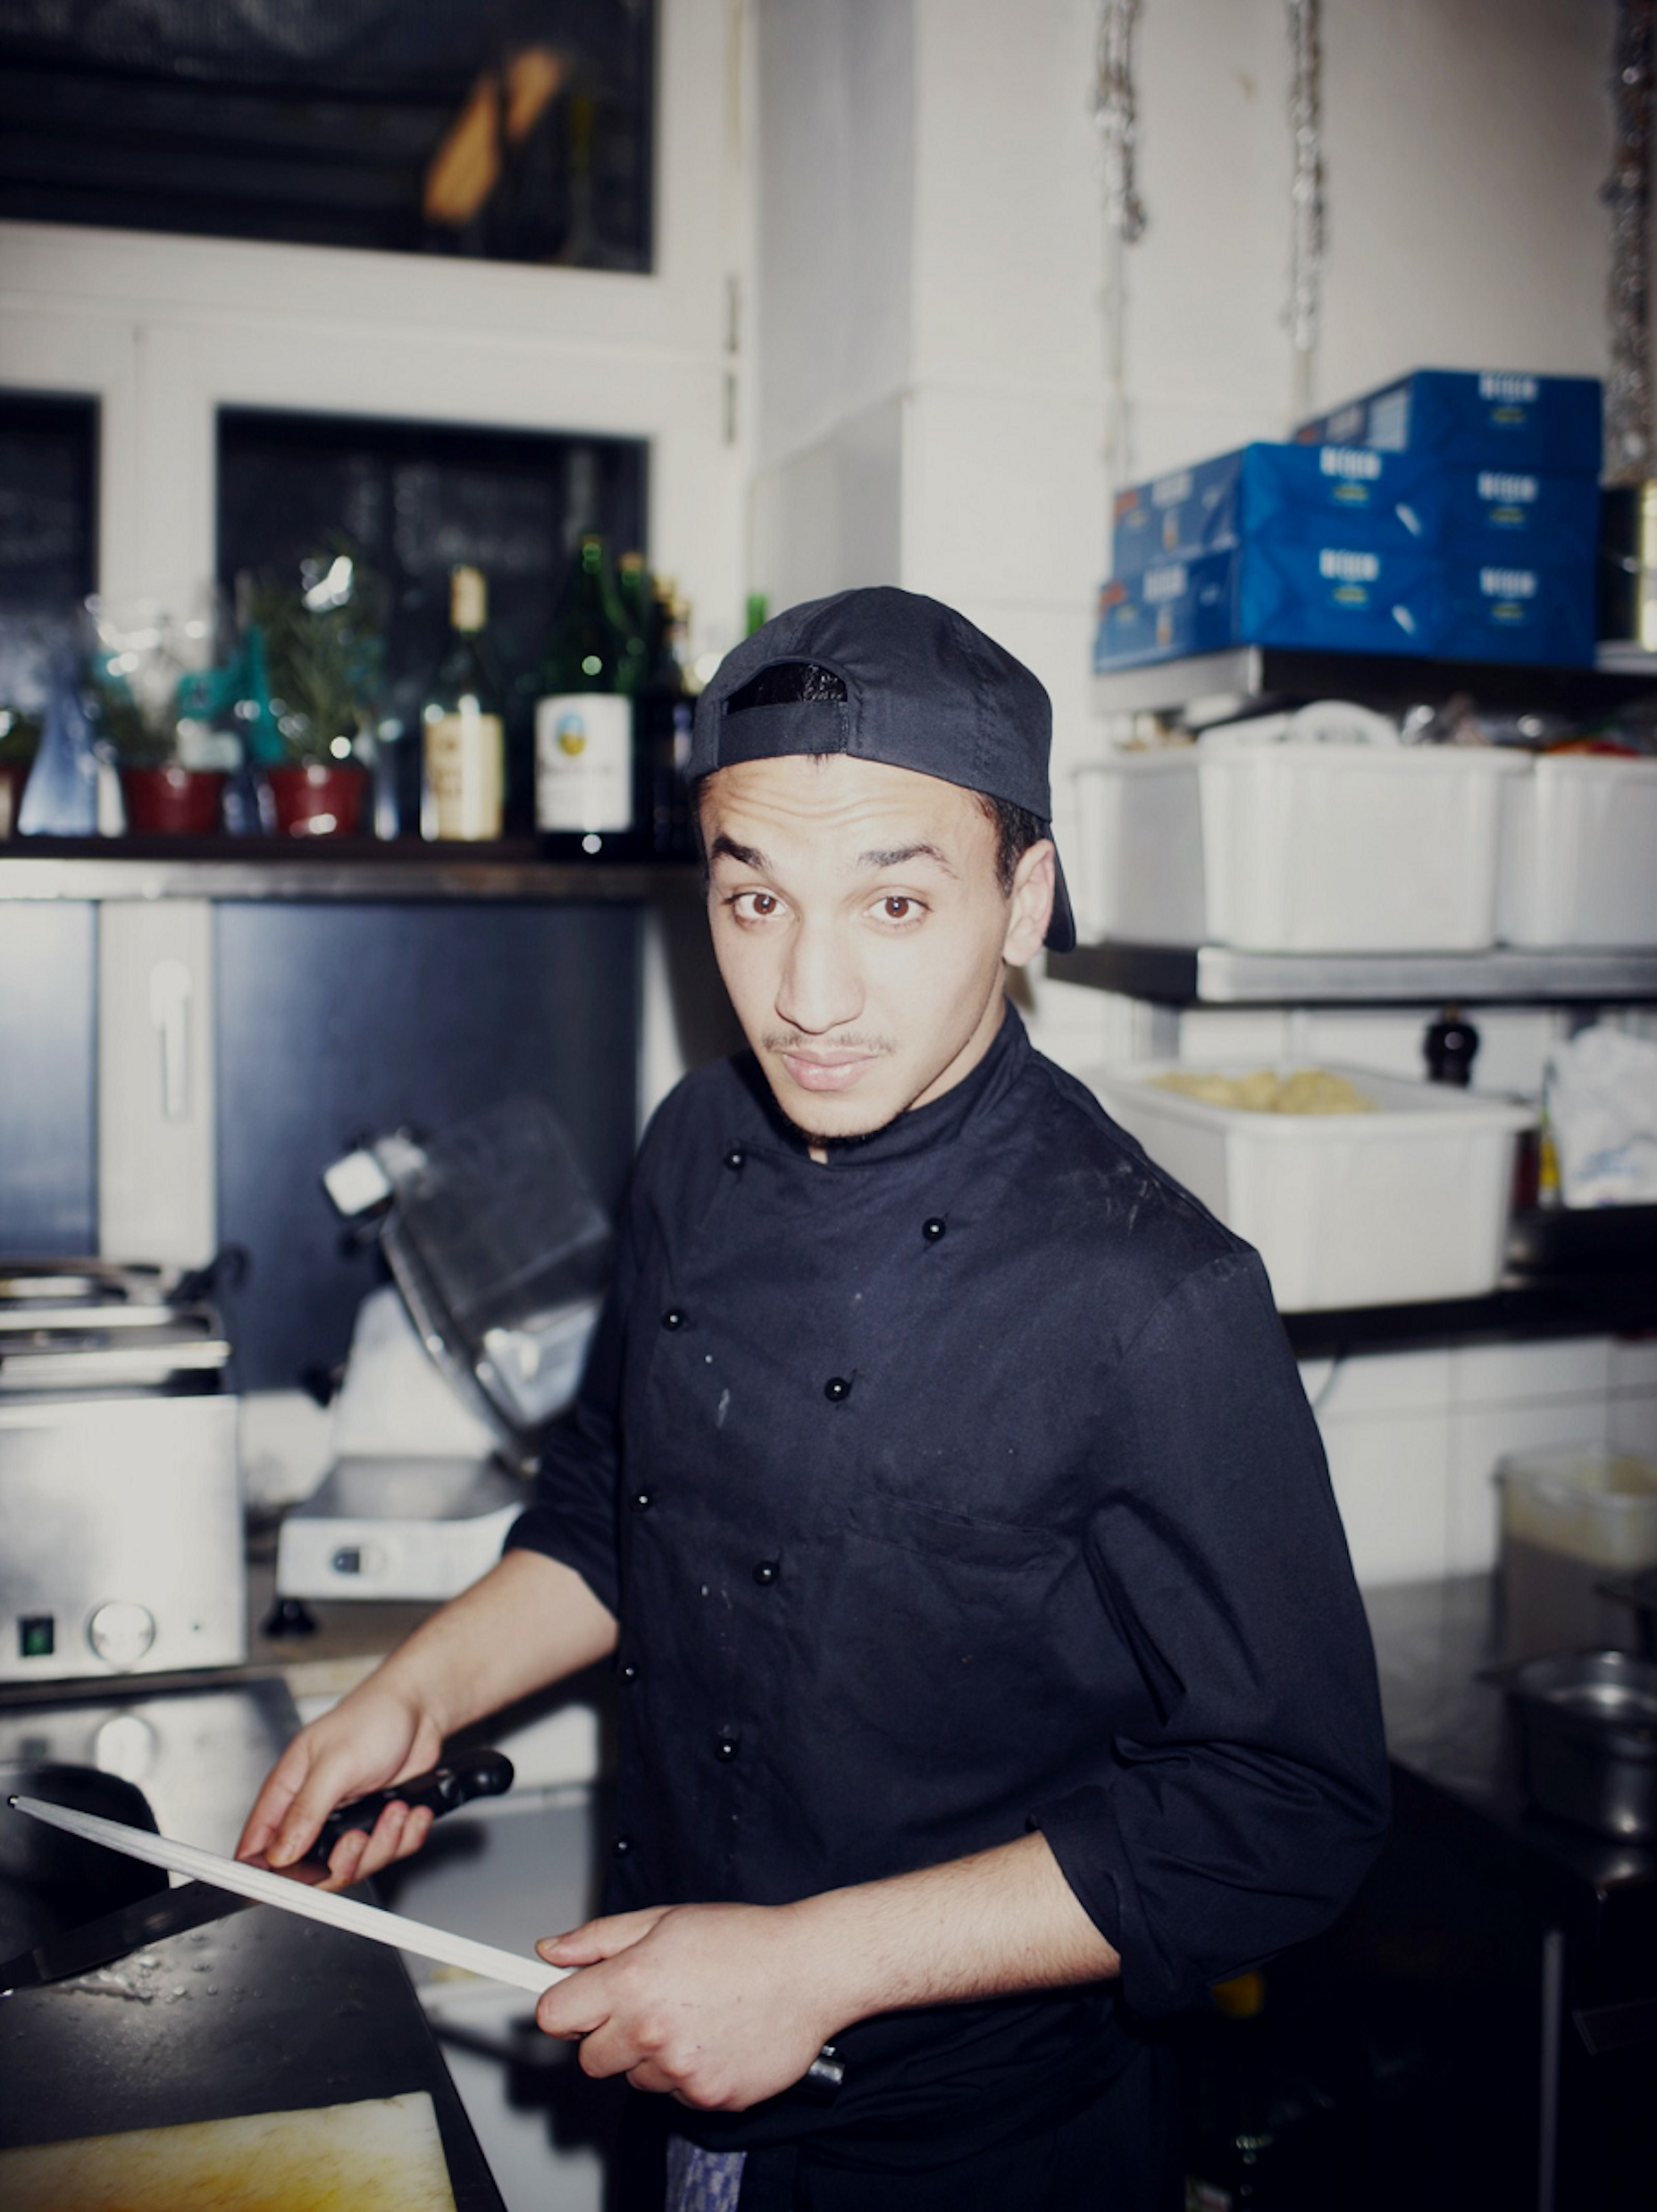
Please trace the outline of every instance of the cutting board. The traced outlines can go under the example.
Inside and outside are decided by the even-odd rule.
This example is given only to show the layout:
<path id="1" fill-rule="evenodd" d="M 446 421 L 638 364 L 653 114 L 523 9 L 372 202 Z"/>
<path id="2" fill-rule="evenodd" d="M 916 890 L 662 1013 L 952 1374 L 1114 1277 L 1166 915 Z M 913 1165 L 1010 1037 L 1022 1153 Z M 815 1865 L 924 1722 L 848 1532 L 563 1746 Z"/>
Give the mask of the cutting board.
<path id="1" fill-rule="evenodd" d="M 307 2110 L 202 2122 L 0 2151 L 0 2203 L 9 2212 L 359 2212 L 382 2206 L 400 2212 L 454 2212 L 454 2201 L 431 2098 L 422 2093 Z"/>

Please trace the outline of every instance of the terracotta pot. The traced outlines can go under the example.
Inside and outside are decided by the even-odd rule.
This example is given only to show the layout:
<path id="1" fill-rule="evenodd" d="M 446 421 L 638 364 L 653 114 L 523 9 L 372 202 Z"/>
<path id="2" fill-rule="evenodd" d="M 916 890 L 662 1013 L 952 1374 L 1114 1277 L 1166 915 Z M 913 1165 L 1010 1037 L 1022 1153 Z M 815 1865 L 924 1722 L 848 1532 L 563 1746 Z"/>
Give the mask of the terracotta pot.
<path id="1" fill-rule="evenodd" d="M 223 772 L 188 769 L 173 763 L 157 767 L 122 769 L 120 775 L 127 829 L 132 834 L 210 835 L 219 829 L 221 799 L 226 779 Z"/>
<path id="2" fill-rule="evenodd" d="M 295 836 L 353 835 L 358 832 L 368 784 L 367 774 L 361 767 L 348 764 L 316 763 L 275 767 L 264 771 L 278 834 Z"/>
<path id="3" fill-rule="evenodd" d="M 0 763 L 0 838 L 15 836 L 24 789 L 32 763 L 21 762 Z"/>

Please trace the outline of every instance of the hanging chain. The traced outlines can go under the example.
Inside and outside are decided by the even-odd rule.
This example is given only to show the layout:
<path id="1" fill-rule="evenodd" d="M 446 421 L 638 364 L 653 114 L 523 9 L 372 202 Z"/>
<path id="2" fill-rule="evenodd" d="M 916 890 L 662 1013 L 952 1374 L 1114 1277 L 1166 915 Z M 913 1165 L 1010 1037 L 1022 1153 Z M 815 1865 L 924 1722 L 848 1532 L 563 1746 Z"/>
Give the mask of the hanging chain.
<path id="1" fill-rule="evenodd" d="M 1287 317 L 1296 355 L 1308 363 L 1317 340 L 1326 236 L 1325 179 L 1322 149 L 1320 0 L 1285 0 L 1290 51 L 1290 114 L 1293 144 L 1293 171 L 1290 296 Z"/>
<path id="2" fill-rule="evenodd" d="M 1601 193 L 1611 213 L 1608 291 L 1609 360 L 1605 396 L 1604 453 L 1606 477 L 1613 483 L 1635 483 L 1651 473 L 1653 445 L 1648 326 L 1648 290 L 1654 71 L 1654 0 L 1618 0 L 1613 75 L 1614 145 L 1611 171 Z"/>
<path id="3" fill-rule="evenodd" d="M 1141 0 L 1099 0 L 1094 118 L 1104 143 L 1107 222 L 1113 235 L 1129 245 L 1138 240 L 1148 219 L 1136 187 L 1137 112 L 1132 68 L 1132 41 Z"/>

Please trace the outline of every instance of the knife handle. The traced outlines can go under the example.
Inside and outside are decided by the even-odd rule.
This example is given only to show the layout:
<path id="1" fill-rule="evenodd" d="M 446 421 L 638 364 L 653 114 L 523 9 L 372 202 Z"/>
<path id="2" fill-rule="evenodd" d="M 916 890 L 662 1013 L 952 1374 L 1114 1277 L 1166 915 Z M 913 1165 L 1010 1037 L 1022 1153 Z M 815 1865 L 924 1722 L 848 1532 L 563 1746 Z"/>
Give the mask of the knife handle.
<path id="1" fill-rule="evenodd" d="M 344 1833 L 355 1831 L 371 1832 L 386 1805 L 400 1802 L 412 1809 L 427 1807 L 438 1817 L 472 1799 L 504 1794 L 513 1785 L 513 1770 L 510 1760 L 498 1750 L 481 1749 L 457 1753 L 449 1761 L 418 1776 L 340 1804 L 326 1817 L 316 1840 L 304 1857 L 325 1867 L 334 1845 Z"/>

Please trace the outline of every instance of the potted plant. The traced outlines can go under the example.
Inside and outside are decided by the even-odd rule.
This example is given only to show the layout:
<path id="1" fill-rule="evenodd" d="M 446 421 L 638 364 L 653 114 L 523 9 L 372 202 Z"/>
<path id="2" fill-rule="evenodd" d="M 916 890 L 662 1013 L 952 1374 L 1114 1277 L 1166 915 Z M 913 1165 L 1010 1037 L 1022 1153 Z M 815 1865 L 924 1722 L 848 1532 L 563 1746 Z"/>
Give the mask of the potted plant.
<path id="1" fill-rule="evenodd" d="M 248 603 L 252 625 L 262 641 L 270 708 L 282 756 L 263 769 L 276 826 L 280 835 L 354 835 L 361 824 L 370 778 L 357 756 L 371 727 L 384 672 L 383 586 L 350 547 L 341 542 L 331 553 L 302 562 L 298 586 L 267 575 L 254 586 Z"/>
<path id="2" fill-rule="evenodd" d="M 40 723 L 20 709 L 0 708 L 0 838 L 15 834 L 21 810 L 23 792 L 40 738 Z"/>
<path id="3" fill-rule="evenodd" d="M 88 659 L 92 702 L 103 748 L 118 769 L 127 828 L 131 833 L 209 835 L 218 830 L 225 775 L 223 769 L 191 764 L 180 753 L 179 683 L 189 671 L 191 640 L 207 625 L 179 618 L 149 600 L 117 603 L 96 597 L 87 603 L 93 634 Z"/>

